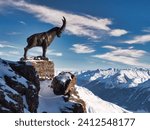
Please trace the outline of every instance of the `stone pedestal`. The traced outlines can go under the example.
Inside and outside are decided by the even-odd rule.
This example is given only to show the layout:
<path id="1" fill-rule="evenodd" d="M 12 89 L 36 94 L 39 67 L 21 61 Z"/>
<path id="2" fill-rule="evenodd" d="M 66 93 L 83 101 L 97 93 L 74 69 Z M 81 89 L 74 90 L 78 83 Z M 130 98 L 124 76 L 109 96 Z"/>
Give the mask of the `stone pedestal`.
<path id="1" fill-rule="evenodd" d="M 32 65 L 36 72 L 40 80 L 41 78 L 41 80 L 48 79 L 52 79 L 54 76 L 54 63 L 52 61 L 44 60 L 33 60 L 31 61 L 26 61 L 27 66 L 28 65 Z"/>
<path id="2" fill-rule="evenodd" d="M 49 79 L 53 79 L 54 75 L 54 63 L 52 61 L 40 59 L 30 59 L 24 60 L 24 59 L 20 61 L 16 64 L 12 63 L 10 63 L 10 65 L 16 72 L 24 77 L 30 81 L 34 82 L 34 84 L 40 84 L 36 82 L 37 80 L 38 79 L 42 80 Z"/>

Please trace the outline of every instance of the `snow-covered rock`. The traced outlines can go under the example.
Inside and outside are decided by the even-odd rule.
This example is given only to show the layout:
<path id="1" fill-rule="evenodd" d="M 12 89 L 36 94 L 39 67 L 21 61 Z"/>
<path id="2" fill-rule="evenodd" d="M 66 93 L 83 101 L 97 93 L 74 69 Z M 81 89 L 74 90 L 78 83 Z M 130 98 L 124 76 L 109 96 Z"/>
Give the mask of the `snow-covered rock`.
<path id="1" fill-rule="evenodd" d="M 71 91 L 75 91 L 71 89 L 74 89 L 74 87 L 76 83 L 76 78 L 72 73 L 68 72 L 62 72 L 60 73 L 56 76 L 53 78 L 51 86 L 52 87 L 55 94 L 58 95 L 66 94 Z"/>
<path id="2" fill-rule="evenodd" d="M 36 111 L 38 104 L 38 86 L 32 82 L 28 80 L 23 76 L 16 72 L 18 72 L 19 71 L 15 71 L 15 69 L 10 66 L 13 64 L 17 64 L 15 65 L 20 66 L 20 64 L 16 62 L 11 62 L 0 59 L 0 112 L 23 112 L 25 111 L 36 112 Z M 30 73 L 32 73 L 31 71 Z M 28 76 L 29 78 L 29 75 Z"/>
<path id="3" fill-rule="evenodd" d="M 49 80 L 44 80 L 46 81 L 41 81 L 40 84 L 41 84 L 40 86 L 41 88 L 39 94 L 39 103 L 38 112 L 42 112 L 55 113 L 63 113 L 61 112 L 70 113 L 82 113 L 84 112 L 81 102 L 77 102 L 80 101 L 78 97 L 70 98 L 74 95 L 70 93 L 70 95 L 66 95 L 66 96 L 62 94 L 63 95 L 57 95 L 53 92 L 53 88 L 51 88 L 51 82 L 53 81 Z M 68 98 L 68 100 L 65 99 Z M 71 97 L 68 97 L 69 96 Z"/>

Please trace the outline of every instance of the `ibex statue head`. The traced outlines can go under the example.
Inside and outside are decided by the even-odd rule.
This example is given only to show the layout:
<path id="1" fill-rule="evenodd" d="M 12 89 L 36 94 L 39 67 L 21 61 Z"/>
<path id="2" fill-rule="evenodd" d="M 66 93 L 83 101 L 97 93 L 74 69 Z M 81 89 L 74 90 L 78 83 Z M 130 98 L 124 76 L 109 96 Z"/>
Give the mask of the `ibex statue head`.
<path id="1" fill-rule="evenodd" d="M 32 48 L 35 47 L 39 46 L 42 47 L 43 51 L 43 55 L 42 55 L 45 59 L 46 55 L 47 47 L 51 44 L 55 37 L 55 36 L 60 37 L 62 32 L 63 32 L 66 26 L 66 20 L 64 16 L 62 20 L 63 23 L 61 27 L 55 27 L 45 32 L 39 33 L 34 34 L 27 38 L 27 42 L 28 44 L 24 49 L 24 59 L 27 59 L 27 51 Z"/>

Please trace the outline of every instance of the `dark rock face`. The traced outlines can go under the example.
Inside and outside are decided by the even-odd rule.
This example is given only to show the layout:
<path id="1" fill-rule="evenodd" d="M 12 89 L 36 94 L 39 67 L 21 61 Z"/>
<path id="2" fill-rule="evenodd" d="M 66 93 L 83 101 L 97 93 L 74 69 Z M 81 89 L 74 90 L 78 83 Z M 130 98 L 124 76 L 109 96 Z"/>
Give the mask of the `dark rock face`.
<path id="1" fill-rule="evenodd" d="M 86 113 L 86 109 L 85 111 L 84 108 L 82 104 L 75 102 L 77 103 L 73 103 L 72 106 L 69 106 L 61 109 L 61 112 L 64 113 Z"/>
<path id="2" fill-rule="evenodd" d="M 22 112 L 28 111 L 31 112 L 36 112 L 38 107 L 39 100 L 38 97 L 38 93 L 40 89 L 40 85 L 39 80 L 36 76 L 35 70 L 31 68 L 33 67 L 26 66 L 22 64 L 20 64 L 16 62 L 8 62 L 0 59 L 0 101 L 0 112 L 23 113 Z"/>
<path id="3" fill-rule="evenodd" d="M 5 112 L 9 113 L 13 112 L 17 112 L 21 113 L 24 112 L 24 108 L 23 101 L 21 95 L 20 95 L 16 93 L 15 94 L 10 91 L 6 89 L 1 89 L 0 92 L 0 112 Z"/>
<path id="4" fill-rule="evenodd" d="M 40 85 L 39 78 L 37 75 L 35 70 L 33 66 L 22 63 L 24 62 L 20 62 L 17 64 L 10 63 L 10 65 L 14 71 L 18 74 L 22 76 L 28 80 L 26 83 L 27 83 L 28 87 L 27 89 L 23 91 L 25 95 L 27 104 L 28 104 L 28 110 L 31 112 L 37 112 L 38 104 L 38 93 L 40 89 Z M 17 88 L 21 88 L 20 86 Z M 15 86 L 17 86 L 16 84 Z"/>
<path id="5" fill-rule="evenodd" d="M 86 112 L 86 108 L 85 103 L 78 95 L 78 93 L 75 88 L 76 80 L 76 76 L 69 72 L 61 72 L 58 76 L 54 77 L 54 80 L 53 78 L 51 86 L 53 89 L 54 94 L 59 95 L 64 95 L 64 100 L 67 102 L 73 102 L 71 107 L 66 107 L 61 109 L 62 112 L 68 112 L 69 109 L 69 112 L 77 113 L 81 113 Z"/>
<path id="6" fill-rule="evenodd" d="M 34 84 L 39 91 L 40 89 L 40 85 L 39 78 L 34 67 L 31 65 L 29 65 L 24 62 L 20 62 L 14 63 L 16 62 L 10 62 L 9 64 L 13 71 L 19 75 L 24 77 L 25 78 L 30 82 Z"/>
<path id="7" fill-rule="evenodd" d="M 53 79 L 51 87 L 53 88 L 53 90 L 56 95 L 62 95 L 66 94 L 70 91 L 74 91 L 71 89 L 74 89 L 74 85 L 76 84 L 76 77 L 72 74 L 69 72 L 62 72 L 57 76 L 53 78 L 55 79 Z"/>
<path id="8" fill-rule="evenodd" d="M 35 112 L 33 113 L 37 112 L 38 105 L 39 103 L 38 98 L 39 100 L 38 93 L 40 91 L 36 91 L 38 90 L 33 87 L 35 86 L 29 85 L 30 87 L 27 89 L 26 94 L 26 100 L 29 107 L 28 106 L 28 110 L 31 112 Z"/>

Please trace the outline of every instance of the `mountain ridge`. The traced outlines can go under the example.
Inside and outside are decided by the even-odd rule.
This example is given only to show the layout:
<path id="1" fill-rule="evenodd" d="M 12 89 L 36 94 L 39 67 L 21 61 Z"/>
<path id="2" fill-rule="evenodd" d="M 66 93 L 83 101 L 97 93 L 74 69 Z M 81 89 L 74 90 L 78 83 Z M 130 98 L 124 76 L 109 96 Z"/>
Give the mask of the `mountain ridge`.
<path id="1" fill-rule="evenodd" d="M 116 104 L 131 111 L 136 112 L 141 111 L 150 112 L 150 96 L 149 92 L 150 88 L 149 82 L 150 78 L 150 70 L 148 69 L 139 69 L 135 68 L 137 69 L 120 69 L 122 70 L 116 69 L 112 69 L 104 70 L 100 69 L 94 70 L 90 70 L 80 73 L 80 72 L 76 75 L 78 80 L 77 84 L 86 88 L 93 92 L 95 95 L 105 100 Z"/>

